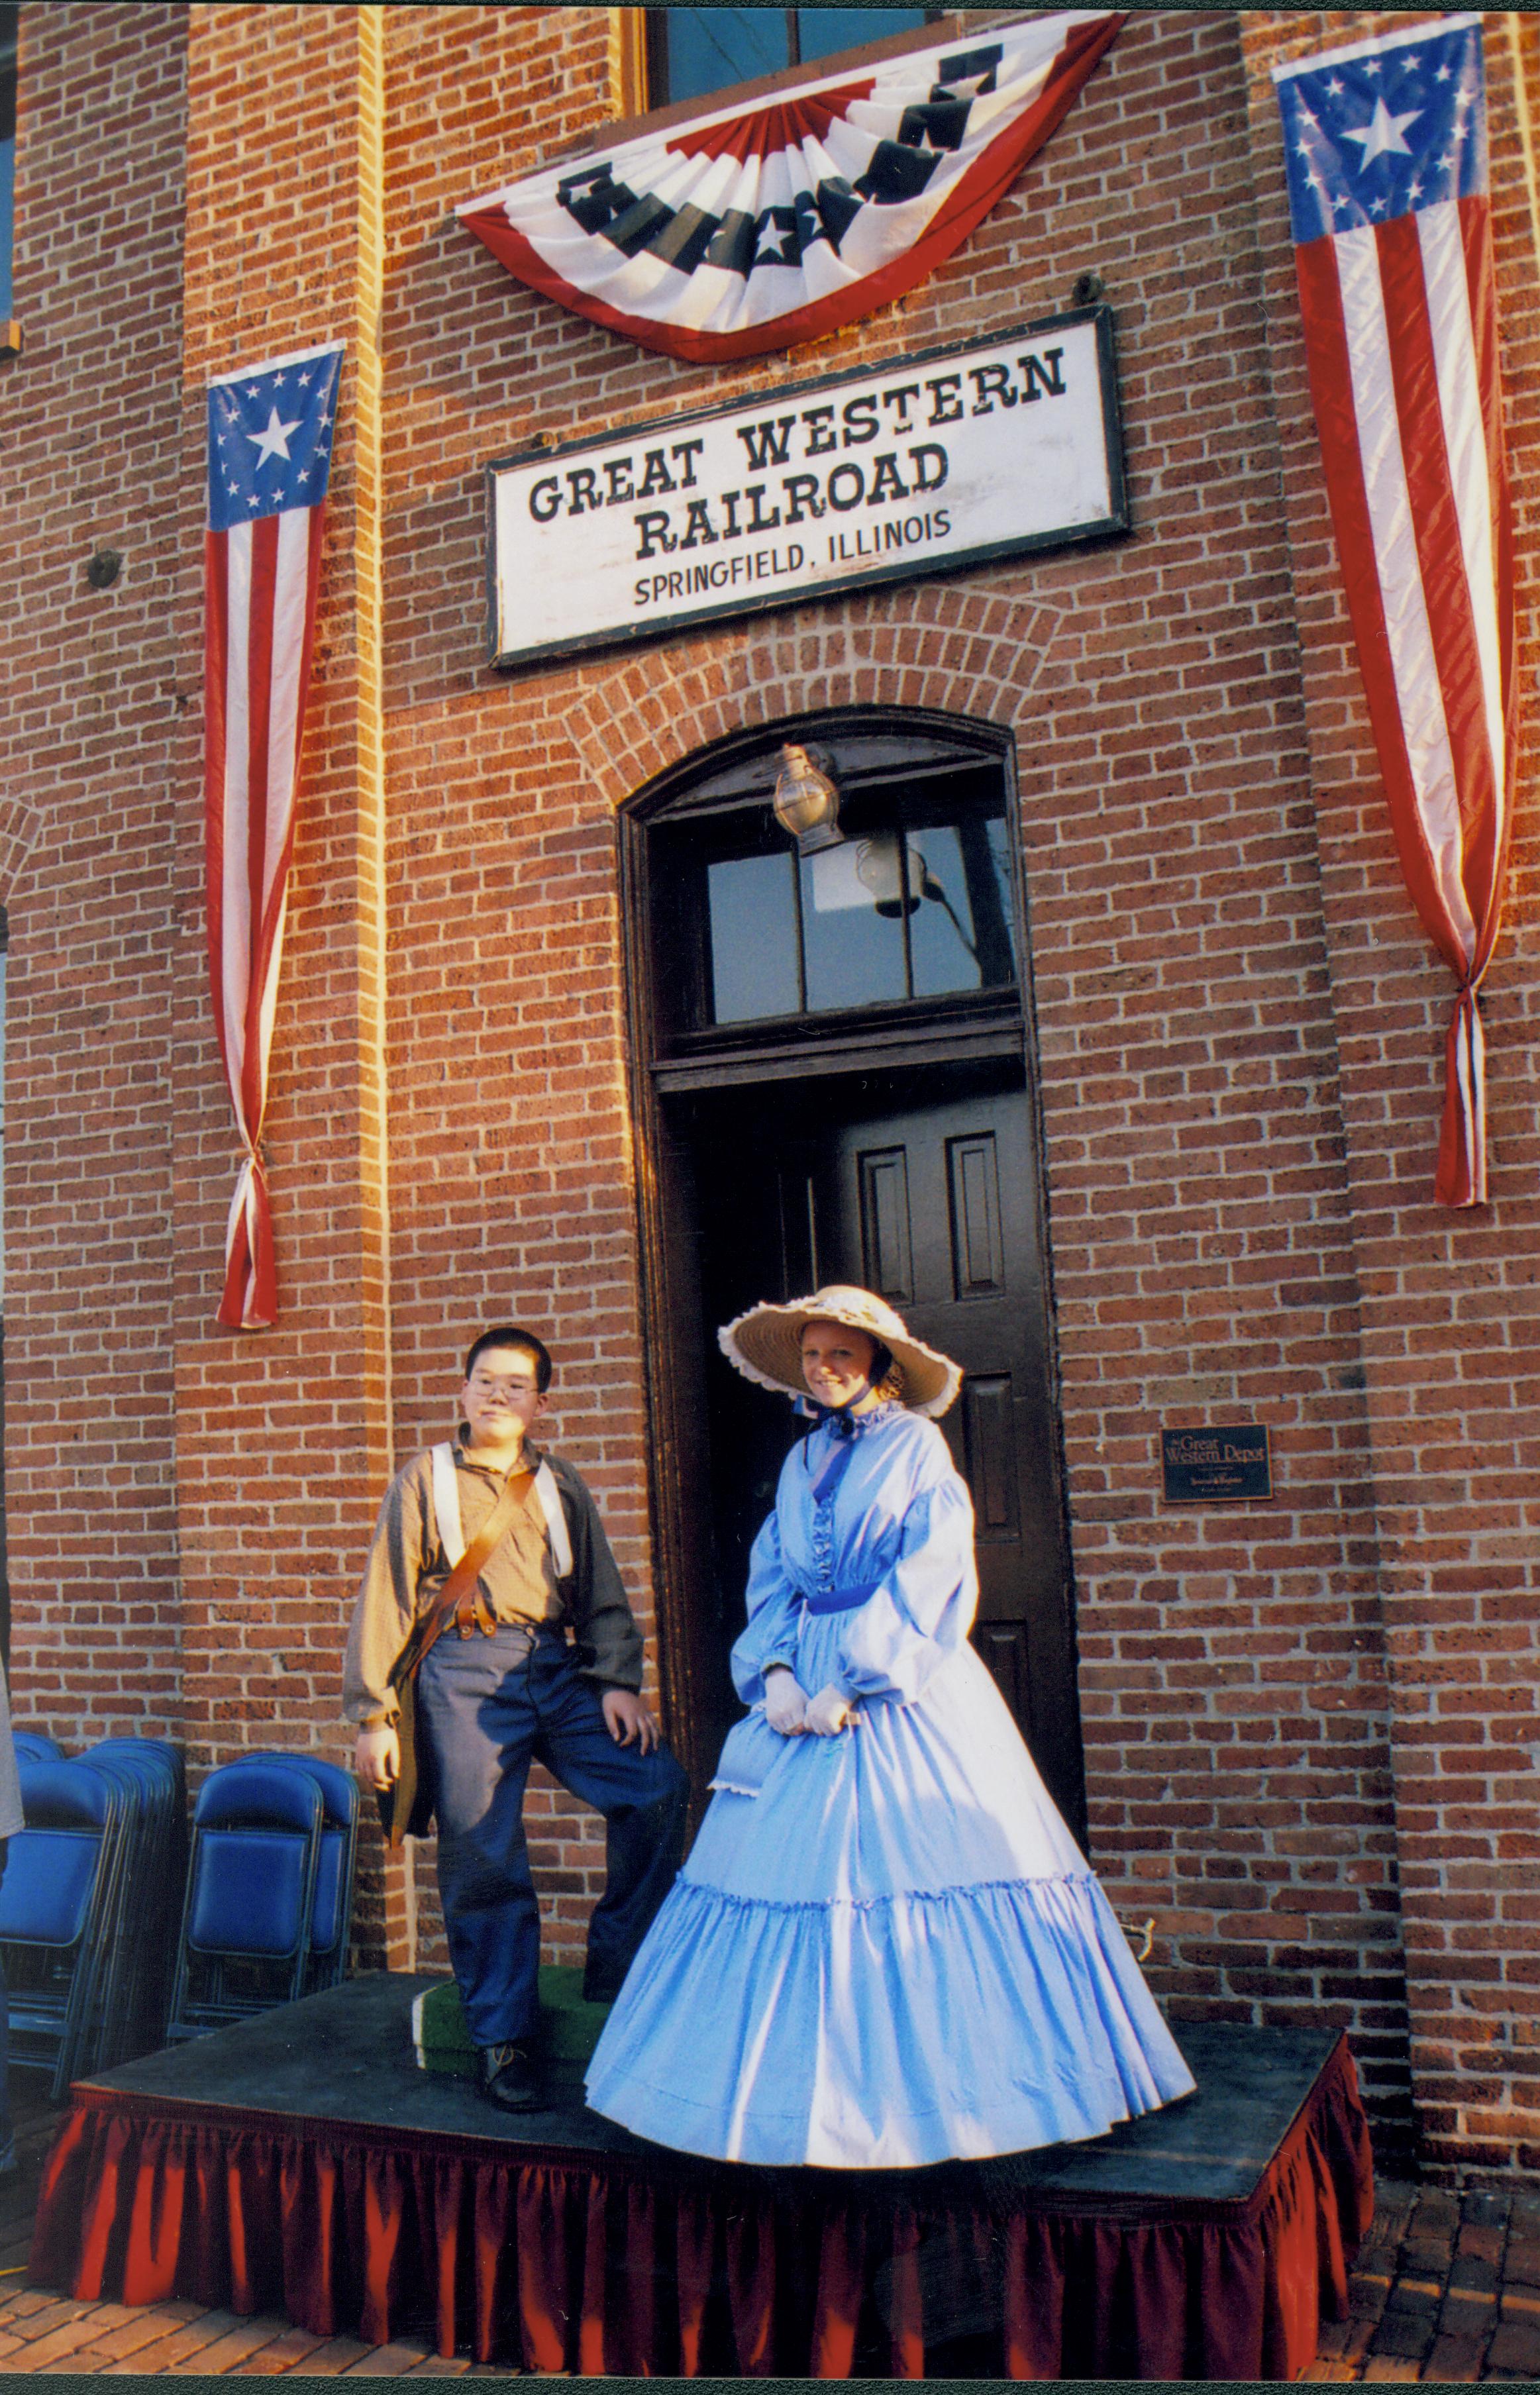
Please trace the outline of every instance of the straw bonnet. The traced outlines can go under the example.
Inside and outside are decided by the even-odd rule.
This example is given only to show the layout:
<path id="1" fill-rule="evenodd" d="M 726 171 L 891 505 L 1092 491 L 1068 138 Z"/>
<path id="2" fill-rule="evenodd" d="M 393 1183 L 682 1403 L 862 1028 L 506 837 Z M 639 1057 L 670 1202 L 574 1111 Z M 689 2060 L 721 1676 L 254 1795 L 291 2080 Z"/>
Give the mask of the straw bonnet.
<path id="1" fill-rule="evenodd" d="M 878 1296 L 858 1288 L 835 1285 L 779 1305 L 763 1302 L 734 1319 L 717 1333 L 722 1351 L 744 1376 L 761 1386 L 803 1398 L 808 1394 L 801 1364 L 801 1336 L 808 1322 L 829 1320 L 861 1330 L 888 1348 L 902 1369 L 906 1408 L 932 1419 L 944 1413 L 955 1398 L 962 1378 L 962 1368 L 912 1336 L 896 1312 Z"/>

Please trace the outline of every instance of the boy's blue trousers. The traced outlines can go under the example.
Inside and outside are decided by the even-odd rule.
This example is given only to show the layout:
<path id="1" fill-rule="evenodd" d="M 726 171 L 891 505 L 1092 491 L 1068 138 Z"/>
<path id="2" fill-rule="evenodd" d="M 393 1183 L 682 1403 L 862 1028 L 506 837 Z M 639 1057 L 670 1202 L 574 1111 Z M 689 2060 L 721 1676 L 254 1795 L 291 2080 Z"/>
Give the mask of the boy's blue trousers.
<path id="1" fill-rule="evenodd" d="M 546 1624 L 533 1634 L 501 1623 L 494 1635 L 443 1634 L 421 1663 L 417 1683 L 418 1737 L 433 1777 L 438 1831 L 438 1880 L 450 1954 L 471 2041 L 477 2047 L 535 2039 L 538 2031 L 539 1923 L 522 1817 L 530 1760 L 538 1759 L 576 1796 L 600 1812 L 606 1820 L 606 1887 L 590 1923 L 584 1993 L 601 2000 L 614 1995 L 683 1859 L 687 1779 L 670 1752 L 617 1745 L 603 1719 L 600 1687 L 578 1671 L 573 1650 L 559 1629 Z"/>

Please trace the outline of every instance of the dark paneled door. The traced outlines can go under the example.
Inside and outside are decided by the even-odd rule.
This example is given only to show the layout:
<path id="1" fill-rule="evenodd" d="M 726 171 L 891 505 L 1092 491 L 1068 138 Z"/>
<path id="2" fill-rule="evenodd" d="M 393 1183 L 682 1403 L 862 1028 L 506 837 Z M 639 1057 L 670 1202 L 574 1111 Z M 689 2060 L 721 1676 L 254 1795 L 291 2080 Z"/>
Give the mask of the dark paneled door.
<path id="1" fill-rule="evenodd" d="M 1061 1501 L 1043 1257 L 1029 1103 L 1018 1071 L 995 1066 L 963 1075 L 942 1068 L 770 1089 L 703 1108 L 697 1127 L 703 1290 L 713 1324 L 763 1296 L 789 1297 L 835 1280 L 867 1285 L 889 1299 L 918 1335 L 963 1364 L 963 1395 L 939 1424 L 974 1494 L 981 1593 L 976 1644 L 994 1673 L 1062 1809 L 1079 1828 L 1083 1804 L 1071 1605 Z M 741 1564 L 796 1426 L 790 1409 L 714 1370 L 711 1376 L 711 1465 L 725 1634 L 741 1620 Z"/>

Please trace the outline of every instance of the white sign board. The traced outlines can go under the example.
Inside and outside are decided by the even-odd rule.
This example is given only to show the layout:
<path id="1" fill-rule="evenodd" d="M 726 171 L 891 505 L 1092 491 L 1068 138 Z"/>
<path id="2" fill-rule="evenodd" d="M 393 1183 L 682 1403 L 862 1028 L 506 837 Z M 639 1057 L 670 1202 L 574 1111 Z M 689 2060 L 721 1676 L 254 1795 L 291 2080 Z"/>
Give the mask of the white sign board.
<path id="1" fill-rule="evenodd" d="M 1001 336 L 805 384 L 771 388 L 725 406 L 496 462 L 490 469 L 490 649 L 499 666 L 661 634 L 687 625 L 1127 529 L 1109 311 L 1100 308 L 1038 323 Z"/>

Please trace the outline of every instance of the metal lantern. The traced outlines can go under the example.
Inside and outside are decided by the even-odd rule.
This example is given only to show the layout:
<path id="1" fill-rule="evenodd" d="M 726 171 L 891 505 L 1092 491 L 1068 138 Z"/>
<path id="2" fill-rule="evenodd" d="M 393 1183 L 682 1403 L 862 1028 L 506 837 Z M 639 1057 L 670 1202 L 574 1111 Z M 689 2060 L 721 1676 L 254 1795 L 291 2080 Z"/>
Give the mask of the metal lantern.
<path id="1" fill-rule="evenodd" d="M 781 748 L 782 762 L 772 797 L 773 813 L 783 828 L 796 840 L 800 855 L 809 855 L 842 843 L 844 837 L 838 828 L 839 792 L 831 774 L 823 768 L 832 761 L 801 745 L 788 744 Z"/>

